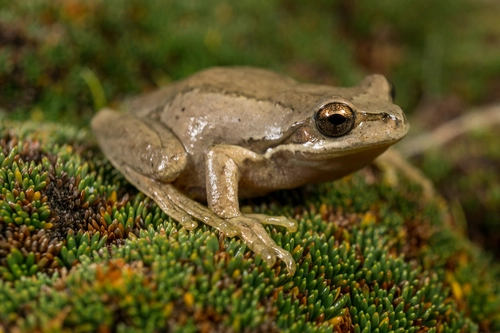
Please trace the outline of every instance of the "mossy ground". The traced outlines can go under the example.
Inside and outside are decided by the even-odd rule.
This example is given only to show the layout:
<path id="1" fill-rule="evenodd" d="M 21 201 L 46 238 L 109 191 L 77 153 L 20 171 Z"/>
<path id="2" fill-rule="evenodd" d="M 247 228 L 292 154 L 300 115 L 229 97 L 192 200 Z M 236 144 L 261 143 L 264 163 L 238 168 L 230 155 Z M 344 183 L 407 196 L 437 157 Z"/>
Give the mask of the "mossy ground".
<path id="1" fill-rule="evenodd" d="M 500 291 L 496 282 L 498 268 L 458 232 L 444 202 L 438 199 L 422 203 L 419 186 L 402 179 L 396 189 L 384 184 L 377 169 L 370 167 L 337 182 L 274 195 L 257 202 L 247 202 L 246 209 L 295 217 L 299 222 L 299 230 L 294 233 L 267 227 L 274 240 L 292 253 L 297 263 L 297 274 L 289 277 L 280 262 L 269 268 L 238 239 L 228 239 L 206 225 L 188 233 L 169 218 L 150 200 L 129 186 L 102 156 L 85 131 L 69 126 L 4 121 L 1 129 L 0 260 L 1 285 L 0 321 L 4 330 L 41 331 L 194 331 L 217 332 L 227 331 L 354 332 L 477 332 L 479 328 L 500 329 Z"/>
<path id="2" fill-rule="evenodd" d="M 498 144 L 497 135 L 500 125 L 496 125 L 487 129 L 474 132 L 456 139 L 439 149 L 433 149 L 414 159 L 429 177 L 444 196 L 450 200 L 456 216 L 460 216 L 467 224 L 469 237 L 476 243 L 493 252 L 497 259 L 500 257 L 500 148 Z M 448 152 L 445 154 L 440 153 L 444 148 Z"/>
<path id="3" fill-rule="evenodd" d="M 0 253 L 0 331 L 173 331 L 408 332 L 471 332 L 500 330 L 499 265 L 490 256 L 469 242 L 461 214 L 484 226 L 494 243 L 483 241 L 493 249 L 498 232 L 498 148 L 495 131 L 471 134 L 472 141 L 457 141 L 454 147 L 424 156 L 418 161 L 451 201 L 451 215 L 445 202 L 437 198 L 424 203 L 419 186 L 401 176 L 396 188 L 384 183 L 379 171 L 372 166 L 340 181 L 277 194 L 244 203 L 246 209 L 293 217 L 299 221 L 299 231 L 290 235 L 281 229 L 266 228 L 277 242 L 292 252 L 299 268 L 294 277 L 287 277 L 280 263 L 268 268 L 237 239 L 227 239 L 205 225 L 188 234 L 134 188 L 105 160 L 85 127 L 97 107 L 107 104 L 115 107 L 124 96 L 149 90 L 212 65 L 251 65 L 272 68 L 305 81 L 350 85 L 356 83 L 365 73 L 381 72 L 397 86 L 397 101 L 409 114 L 426 100 L 438 111 L 423 114 L 426 122 L 435 125 L 465 111 L 464 105 L 498 101 L 500 69 L 499 7 L 490 2 L 455 0 L 425 1 L 251 1 L 67 0 L 13 1 L 0 0 L 0 109 Z M 457 100 L 462 107 L 454 108 L 448 99 Z"/>

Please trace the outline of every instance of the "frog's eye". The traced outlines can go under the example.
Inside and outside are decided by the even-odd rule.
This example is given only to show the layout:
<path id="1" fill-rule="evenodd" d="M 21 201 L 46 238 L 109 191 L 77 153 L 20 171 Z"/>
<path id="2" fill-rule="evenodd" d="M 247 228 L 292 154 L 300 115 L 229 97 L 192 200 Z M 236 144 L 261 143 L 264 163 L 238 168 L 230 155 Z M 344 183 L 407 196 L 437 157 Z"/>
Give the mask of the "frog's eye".
<path id="1" fill-rule="evenodd" d="M 331 137 L 337 137 L 342 136 L 350 132 L 354 125 L 355 121 L 355 114 L 350 107 L 343 103 L 331 103 L 322 107 L 316 114 L 314 118 L 318 129 L 322 134 Z"/>

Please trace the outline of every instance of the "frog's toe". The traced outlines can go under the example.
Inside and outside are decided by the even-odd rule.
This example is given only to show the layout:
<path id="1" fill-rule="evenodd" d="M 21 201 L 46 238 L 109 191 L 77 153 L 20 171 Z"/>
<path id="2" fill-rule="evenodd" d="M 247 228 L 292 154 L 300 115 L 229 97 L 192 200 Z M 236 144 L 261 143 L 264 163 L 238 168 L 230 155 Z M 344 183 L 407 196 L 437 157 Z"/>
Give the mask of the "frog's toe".
<path id="1" fill-rule="evenodd" d="M 269 267 L 273 267 L 276 262 L 276 257 L 273 253 L 268 247 L 259 245 L 253 248 L 255 248 L 256 249 L 252 249 L 255 253 L 260 255 L 262 259 L 263 260 L 264 260 Z"/>
<path id="2" fill-rule="evenodd" d="M 194 230 L 198 225 L 198 223 L 189 215 L 181 211 L 174 209 L 171 210 L 166 213 L 174 220 L 178 222 L 187 230 Z"/>
<path id="3" fill-rule="evenodd" d="M 192 230 L 196 228 L 198 224 L 192 217 L 191 215 L 180 209 L 174 205 L 172 203 L 168 198 L 155 194 L 154 198 L 155 202 L 159 205 L 162 210 L 174 220 L 180 223 L 184 228 L 188 230 Z"/>
<path id="4" fill-rule="evenodd" d="M 225 220 L 223 220 L 219 218 L 217 218 L 217 220 L 212 221 L 212 224 L 205 222 L 206 223 L 210 225 L 214 225 L 217 229 L 228 237 L 234 237 L 238 235 L 238 230 L 232 225 Z"/>
<path id="5" fill-rule="evenodd" d="M 248 247 L 255 253 L 261 256 L 262 260 L 264 260 L 269 267 L 271 267 L 275 264 L 276 260 L 276 256 L 266 242 L 263 242 L 258 235 L 251 230 L 247 228 L 242 228 L 239 233 L 239 236 Z"/>
<path id="6" fill-rule="evenodd" d="M 289 275 L 293 276 L 295 272 L 296 268 L 296 264 L 291 253 L 285 250 L 278 246 L 272 249 L 274 250 L 277 256 L 286 266 L 289 273 Z"/>
<path id="7" fill-rule="evenodd" d="M 290 219 L 284 216 L 274 216 L 263 214 L 244 214 L 244 216 L 255 219 L 259 220 L 261 223 L 285 227 L 288 231 L 293 232 L 297 231 L 298 227 L 298 225 L 297 221 L 293 220 Z"/>
<path id="8" fill-rule="evenodd" d="M 289 271 L 291 267 L 295 265 L 294 261 L 289 252 L 284 250 L 277 245 L 267 232 L 260 222 L 256 219 L 245 216 L 239 216 L 234 218 L 229 219 L 228 222 L 238 229 L 238 235 L 252 251 L 261 255 L 261 258 L 270 266 L 274 265 L 276 261 L 276 257 L 278 257 L 286 264 Z"/>
<path id="9" fill-rule="evenodd" d="M 219 217 L 207 209 L 202 217 L 198 212 L 192 209 L 188 211 L 187 210 L 187 214 L 191 214 L 195 216 L 200 217 L 200 220 L 205 224 L 211 226 L 215 228 L 224 234 L 229 237 L 233 237 L 238 235 L 238 229 L 226 220 Z"/>
<path id="10" fill-rule="evenodd" d="M 190 230 L 194 230 L 198 225 L 198 223 L 192 218 L 188 215 L 183 215 L 178 221 L 185 229 Z"/>

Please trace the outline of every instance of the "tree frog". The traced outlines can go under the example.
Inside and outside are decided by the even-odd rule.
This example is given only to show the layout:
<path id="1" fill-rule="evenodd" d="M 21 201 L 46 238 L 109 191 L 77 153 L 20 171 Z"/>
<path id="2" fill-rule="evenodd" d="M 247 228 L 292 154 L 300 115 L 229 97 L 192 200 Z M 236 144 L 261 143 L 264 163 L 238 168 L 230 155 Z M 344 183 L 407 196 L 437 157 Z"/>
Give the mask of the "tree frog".
<path id="1" fill-rule="evenodd" d="M 295 265 L 292 255 L 277 245 L 267 233 L 262 224 L 282 225 L 292 232 L 297 230 L 296 222 L 285 217 L 256 214 L 244 214 L 240 211 L 238 199 L 264 195 L 275 190 L 295 188 L 306 184 L 330 181 L 340 178 L 368 164 L 390 146 L 403 138 L 410 127 L 401 108 L 393 103 L 391 84 L 381 75 L 369 75 L 356 86 L 347 88 L 297 82 L 293 79 L 268 70 L 248 67 L 217 67 L 202 71 L 151 93 L 131 99 L 124 106 L 128 112 L 119 112 L 106 108 L 97 113 L 90 124 L 104 154 L 129 182 L 154 200 L 164 212 L 189 230 L 195 228 L 198 220 L 216 228 L 229 237 L 239 236 L 250 249 L 259 254 L 269 265 L 273 265 L 278 257 L 284 262 L 290 274 L 294 273 Z"/>

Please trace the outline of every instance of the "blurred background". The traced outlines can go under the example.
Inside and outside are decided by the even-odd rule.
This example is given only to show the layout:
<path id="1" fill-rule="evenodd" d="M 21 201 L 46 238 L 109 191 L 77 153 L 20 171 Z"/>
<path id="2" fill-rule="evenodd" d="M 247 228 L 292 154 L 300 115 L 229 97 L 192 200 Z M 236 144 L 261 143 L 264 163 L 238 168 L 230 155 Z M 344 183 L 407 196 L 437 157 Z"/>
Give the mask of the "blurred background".
<path id="1" fill-rule="evenodd" d="M 298 0 L 241 0 L 237 2 L 209 0 L 49 0 L 17 1 L 0 0 L 0 119 L 65 122 L 85 127 L 97 109 L 105 105 L 117 107 L 126 96 L 149 91 L 207 67 L 217 65 L 251 65 L 273 69 L 303 81 L 339 85 L 355 85 L 364 75 L 375 72 L 385 74 L 396 87 L 396 103 L 403 107 L 410 119 L 413 130 L 398 148 L 436 184 L 439 192 L 448 199 L 454 218 L 462 222 L 465 234 L 500 259 L 500 146 L 498 137 L 500 94 L 500 1 L 474 0 L 335 0 L 302 1 Z M 457 119 L 463 120 L 460 124 L 480 120 L 478 126 L 445 142 L 435 139 L 443 125 L 457 126 Z"/>

